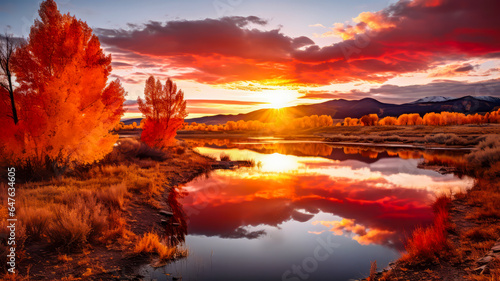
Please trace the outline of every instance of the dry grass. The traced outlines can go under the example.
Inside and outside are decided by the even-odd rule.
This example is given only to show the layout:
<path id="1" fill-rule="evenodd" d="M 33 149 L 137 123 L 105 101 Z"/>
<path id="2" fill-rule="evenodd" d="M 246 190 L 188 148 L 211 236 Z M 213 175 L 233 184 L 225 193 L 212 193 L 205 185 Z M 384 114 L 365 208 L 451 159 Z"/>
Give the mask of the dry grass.
<path id="1" fill-rule="evenodd" d="M 370 264 L 370 274 L 367 280 L 369 281 L 373 281 L 375 280 L 375 276 L 377 272 L 377 263 L 376 261 L 372 261 Z"/>
<path id="2" fill-rule="evenodd" d="M 455 145 L 462 146 L 475 145 L 479 143 L 480 141 L 484 139 L 485 138 L 481 136 L 479 137 L 474 137 L 471 139 L 467 137 L 462 137 L 455 135 L 457 134 L 450 133 L 446 134 L 443 133 L 432 135 L 427 135 L 424 140 L 428 143 L 433 143 L 449 145 Z"/>
<path id="3" fill-rule="evenodd" d="M 150 147 L 144 143 L 132 138 L 119 139 L 117 148 L 108 157 L 111 159 L 116 158 L 120 160 L 124 158 L 128 160 L 145 159 L 149 158 L 150 159 L 158 161 L 163 161 L 168 158 L 168 154 L 164 151 Z"/>
<path id="4" fill-rule="evenodd" d="M 474 171 L 475 175 L 480 178 L 486 177 L 493 178 L 500 177 L 500 137 L 497 135 L 493 135 L 487 137 L 484 141 L 480 142 L 478 146 L 471 153 L 466 156 L 466 159 L 469 164 L 468 169 Z"/>
<path id="5" fill-rule="evenodd" d="M 467 217 L 468 219 L 483 220 L 496 220 L 500 219 L 500 208 L 497 206 L 500 206 L 500 183 L 498 183 L 496 179 L 489 180 L 487 179 L 481 179 L 476 181 L 476 185 L 470 190 L 466 196 L 467 202 L 470 205 L 476 207 Z"/>
<path id="6" fill-rule="evenodd" d="M 61 254 L 57 256 L 57 260 L 65 263 L 73 260 L 74 259 L 69 256 L 65 254 Z"/>
<path id="7" fill-rule="evenodd" d="M 496 240 L 499 235 L 500 226 L 496 226 L 494 225 L 486 228 L 482 226 L 469 229 L 463 235 L 466 239 L 473 242 L 477 242 L 492 241 Z"/>
<path id="8" fill-rule="evenodd" d="M 33 208 L 29 208 L 28 206 L 19 207 L 18 216 L 22 218 L 25 225 L 26 231 L 27 239 L 34 241 L 39 240 L 41 236 L 44 232 L 51 220 L 52 216 L 52 212 L 45 208 L 41 208 L 37 207 Z"/>
<path id="9" fill-rule="evenodd" d="M 19 264 L 28 265 L 31 261 L 25 259 L 26 255 L 37 256 L 40 248 L 53 253 L 57 253 L 57 258 L 51 260 L 55 276 L 67 275 L 65 271 L 72 270 L 84 279 L 104 270 L 98 268 L 100 264 L 113 261 L 100 261 L 89 249 L 104 249 L 124 251 L 135 247 L 140 252 L 153 252 L 164 261 L 187 253 L 175 248 L 163 246 L 159 238 L 152 236 L 138 238 L 131 230 L 137 230 L 130 225 L 133 221 L 126 217 L 136 209 L 130 209 L 131 203 L 147 203 L 154 207 L 158 207 L 164 188 L 169 185 L 169 180 L 181 180 L 185 170 L 192 176 L 208 167 L 208 160 L 182 148 L 166 152 L 160 152 L 147 148 L 132 141 L 126 141 L 114 149 L 114 154 L 109 156 L 101 163 L 82 167 L 59 177 L 37 182 L 18 182 L 16 196 L 17 218 L 20 225 L 16 225 L 17 254 Z M 7 235 L 6 220 L 8 212 L 4 205 L 0 205 L 0 237 Z M 5 203 L 8 186 L 4 183 L 0 183 L 0 200 Z M 161 163 L 155 160 L 175 153 L 182 155 Z M 0 254 L 4 256 L 8 253 L 5 245 L 0 245 Z M 37 265 L 35 276 L 46 276 Z M 86 263 L 94 262 L 99 261 L 85 272 Z M 66 263 L 77 268 L 69 269 L 61 263 Z M 0 270 L 6 273 L 6 264 L 2 264 Z M 93 258 L 82 258 L 87 254 Z M 67 280 L 73 280 L 70 275 Z M 143 230 L 139 227 L 138 233 Z"/>
<path id="10" fill-rule="evenodd" d="M 466 277 L 468 280 L 477 281 L 500 281 L 500 260 L 495 260 L 489 264 L 489 274 L 485 275 L 470 275 Z"/>
<path id="11" fill-rule="evenodd" d="M 22 276 L 18 274 L 11 274 L 9 273 L 4 275 L 1 280 L 6 281 L 28 281 L 31 279 L 27 276 Z"/>
<path id="12" fill-rule="evenodd" d="M 173 258 L 176 252 L 176 248 L 167 246 L 162 242 L 157 234 L 153 233 L 147 233 L 137 241 L 135 246 L 133 250 L 133 254 L 152 254 L 157 255 L 160 261 L 166 261 Z"/>
<path id="13" fill-rule="evenodd" d="M 33 182 L 20 185 L 16 197 L 19 210 L 17 216 L 21 226 L 26 231 L 25 235 L 18 234 L 18 239 L 27 239 L 28 245 L 37 241 L 50 243 L 61 250 L 68 251 L 79 250 L 86 247 L 90 242 L 111 244 L 121 239 L 123 246 L 134 237 L 130 231 L 122 214 L 133 192 L 137 196 L 144 196 L 145 200 L 154 205 L 155 201 L 154 196 L 159 194 L 163 189 L 162 182 L 163 178 L 156 164 L 153 168 L 143 169 L 134 164 L 129 166 L 123 165 L 111 165 L 97 166 L 79 174 L 78 176 L 64 177 L 43 182 Z M 6 194 L 7 185 L 1 184 L 2 194 Z"/>
<path id="14" fill-rule="evenodd" d="M 102 189 L 97 191 L 96 198 L 100 201 L 107 205 L 115 207 L 120 209 L 122 211 L 125 203 L 125 199 L 127 195 L 127 188 L 126 184 L 122 183 L 120 184 L 113 185 L 106 189 Z"/>
<path id="15" fill-rule="evenodd" d="M 443 252 L 449 248 L 449 243 L 447 237 L 447 232 L 450 227 L 448 207 L 451 201 L 450 197 L 446 195 L 441 195 L 432 206 L 435 216 L 432 225 L 425 227 L 420 226 L 415 229 L 410 237 L 407 241 L 405 247 L 407 253 L 402 257 L 402 261 L 412 263 L 416 262 L 433 260 L 439 258 L 443 253 Z"/>

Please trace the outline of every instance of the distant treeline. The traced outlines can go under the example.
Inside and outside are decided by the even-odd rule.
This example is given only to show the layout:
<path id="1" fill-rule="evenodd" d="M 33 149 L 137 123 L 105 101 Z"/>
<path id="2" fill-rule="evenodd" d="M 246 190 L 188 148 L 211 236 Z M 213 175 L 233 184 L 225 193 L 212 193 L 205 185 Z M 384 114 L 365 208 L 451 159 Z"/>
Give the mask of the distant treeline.
<path id="1" fill-rule="evenodd" d="M 307 129 L 333 126 L 334 123 L 332 117 L 327 115 L 312 115 L 286 121 L 282 121 L 269 123 L 265 123 L 257 120 L 246 121 L 242 120 L 236 122 L 234 121 L 229 121 L 225 124 L 211 125 L 207 125 L 203 123 L 199 123 L 193 122 L 189 124 L 185 123 L 183 129 L 183 130 L 194 131 L 198 130 L 203 131 L 232 131 L 236 130 L 245 131 L 275 131 L 290 130 Z"/>
<path id="2" fill-rule="evenodd" d="M 471 124 L 500 123 L 500 108 L 497 111 L 489 112 L 483 115 L 477 113 L 468 115 L 461 113 L 452 112 L 430 113 L 425 114 L 422 118 L 418 113 L 408 114 L 403 114 L 398 117 L 385 117 L 381 119 L 375 114 L 371 114 L 363 116 L 360 118 L 351 118 L 347 117 L 341 125 L 346 126 L 374 126 L 379 125 L 381 126 L 396 125 L 404 126 L 409 125 L 426 125 L 435 126 Z"/>
<path id="3" fill-rule="evenodd" d="M 416 113 L 410 114 L 403 114 L 397 117 L 389 117 L 379 118 L 377 114 L 371 114 L 356 118 L 347 117 L 343 121 L 335 124 L 331 116 L 325 115 L 313 115 L 292 119 L 288 121 L 270 122 L 266 123 L 256 120 L 246 121 L 242 120 L 238 121 L 229 121 L 224 124 L 210 125 L 203 123 L 184 123 L 182 130 L 191 131 L 208 131 L 212 132 L 221 131 L 273 131 L 300 130 L 336 126 L 401 126 L 422 125 L 439 126 L 452 125 L 473 124 L 500 123 L 500 110 L 489 112 L 483 115 L 477 113 L 468 115 L 461 113 L 452 112 L 430 113 L 425 114 L 423 117 Z M 142 121 L 139 125 L 135 122 L 126 126 L 122 121 L 115 128 L 114 130 L 142 128 Z"/>

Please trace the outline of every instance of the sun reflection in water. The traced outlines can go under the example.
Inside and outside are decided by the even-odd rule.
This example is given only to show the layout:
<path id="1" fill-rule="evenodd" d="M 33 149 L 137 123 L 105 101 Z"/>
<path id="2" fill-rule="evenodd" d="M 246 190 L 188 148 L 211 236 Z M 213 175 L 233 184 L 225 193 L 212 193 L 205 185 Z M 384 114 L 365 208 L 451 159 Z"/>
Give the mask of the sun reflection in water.
<path id="1" fill-rule="evenodd" d="M 267 155 L 263 155 L 259 160 L 262 166 L 262 171 L 269 172 L 286 172 L 295 171 L 299 169 L 301 165 L 297 160 L 291 157 L 277 153 Z"/>

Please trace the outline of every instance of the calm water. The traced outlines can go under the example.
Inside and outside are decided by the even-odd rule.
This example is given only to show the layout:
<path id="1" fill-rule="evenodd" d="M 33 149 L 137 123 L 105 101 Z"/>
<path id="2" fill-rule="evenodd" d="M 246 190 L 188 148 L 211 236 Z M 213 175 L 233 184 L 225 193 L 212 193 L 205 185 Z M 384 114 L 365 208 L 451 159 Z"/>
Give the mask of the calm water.
<path id="1" fill-rule="evenodd" d="M 258 165 L 254 168 L 241 168 L 237 170 L 216 170 L 208 176 L 200 177 L 172 193 L 170 199 L 176 207 L 177 220 L 181 226 L 170 227 L 177 231 L 177 238 L 185 239 L 183 246 L 189 250 L 189 257 L 156 269 L 146 266 L 140 269 L 146 280 L 201 280 L 349 280 L 368 276 L 371 261 L 376 261 L 380 269 L 401 255 L 404 237 L 417 225 L 426 225 L 432 221 L 432 212 L 429 205 L 437 195 L 446 192 L 464 190 L 472 185 L 472 180 L 416 168 L 423 159 L 452 161 L 465 152 L 389 150 L 334 146 L 318 142 L 301 142 L 272 139 L 220 140 L 188 140 L 200 153 L 217 157 L 223 152 L 234 160 L 254 159 Z M 179 227 L 184 233 L 179 236 Z"/>

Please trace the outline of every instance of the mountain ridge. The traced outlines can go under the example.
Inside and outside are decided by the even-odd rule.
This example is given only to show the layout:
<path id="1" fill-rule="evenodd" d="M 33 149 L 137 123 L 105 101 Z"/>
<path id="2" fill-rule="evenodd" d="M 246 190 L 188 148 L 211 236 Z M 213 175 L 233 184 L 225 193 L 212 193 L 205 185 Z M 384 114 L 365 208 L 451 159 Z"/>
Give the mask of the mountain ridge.
<path id="1" fill-rule="evenodd" d="M 209 124 L 222 124 L 229 121 L 250 120 L 259 120 L 263 122 L 270 122 L 279 119 L 295 118 L 312 115 L 328 115 L 335 119 L 342 119 L 347 117 L 358 118 L 368 114 L 376 114 L 380 117 L 393 116 L 398 116 L 402 114 L 415 113 L 423 115 L 430 112 L 444 112 L 442 111 L 457 112 L 466 114 L 485 113 L 491 111 L 500 106 L 500 98 L 485 96 L 476 97 L 470 96 L 465 96 L 460 98 L 452 98 L 442 101 L 431 101 L 425 100 L 421 102 L 416 102 L 401 104 L 396 104 L 384 103 L 372 98 L 365 98 L 358 100 L 332 100 L 317 104 L 301 105 L 279 109 L 261 109 L 244 114 L 230 115 L 218 115 L 186 119 L 185 121 L 189 123 L 193 122 Z M 279 112 L 288 112 L 280 116 Z"/>

